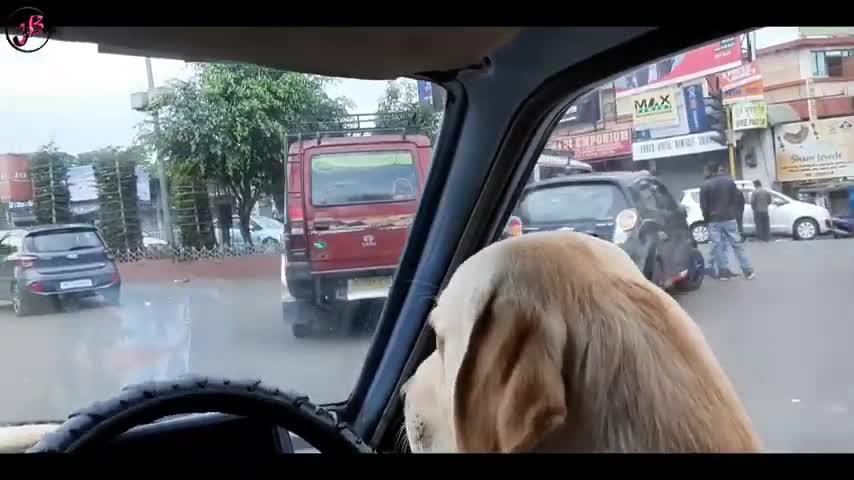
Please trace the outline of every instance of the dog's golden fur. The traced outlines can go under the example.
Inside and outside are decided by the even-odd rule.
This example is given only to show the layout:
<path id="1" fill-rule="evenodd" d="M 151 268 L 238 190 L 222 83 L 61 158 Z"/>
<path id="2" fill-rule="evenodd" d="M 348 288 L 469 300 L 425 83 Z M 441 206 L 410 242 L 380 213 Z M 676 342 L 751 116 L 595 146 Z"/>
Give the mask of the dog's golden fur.
<path id="1" fill-rule="evenodd" d="M 534 234 L 493 244 L 462 263 L 439 298 L 429 320 L 437 336 L 437 350 L 420 366 L 405 387 L 405 411 L 407 432 L 412 451 L 509 452 L 541 451 L 560 452 L 757 452 L 762 446 L 738 397 L 696 324 L 670 296 L 646 280 L 622 249 L 606 241 L 570 232 Z"/>

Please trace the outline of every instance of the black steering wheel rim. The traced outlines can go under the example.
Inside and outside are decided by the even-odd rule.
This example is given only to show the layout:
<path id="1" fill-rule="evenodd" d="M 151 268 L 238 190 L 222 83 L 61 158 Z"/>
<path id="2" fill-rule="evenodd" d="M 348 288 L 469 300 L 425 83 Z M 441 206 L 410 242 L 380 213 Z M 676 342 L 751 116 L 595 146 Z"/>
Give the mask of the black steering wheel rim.
<path id="1" fill-rule="evenodd" d="M 291 391 L 284 391 L 264 385 L 260 380 L 238 381 L 193 376 L 171 381 L 149 382 L 124 388 L 115 398 L 94 404 L 71 415 L 57 430 L 46 435 L 27 452 L 32 453 L 58 452 L 63 453 L 81 453 L 94 451 L 130 429 L 171 415 L 215 412 L 250 417 L 280 426 L 296 434 L 322 453 L 373 453 L 372 449 L 344 424 L 339 423 L 335 414 L 310 402 L 307 396 Z"/>

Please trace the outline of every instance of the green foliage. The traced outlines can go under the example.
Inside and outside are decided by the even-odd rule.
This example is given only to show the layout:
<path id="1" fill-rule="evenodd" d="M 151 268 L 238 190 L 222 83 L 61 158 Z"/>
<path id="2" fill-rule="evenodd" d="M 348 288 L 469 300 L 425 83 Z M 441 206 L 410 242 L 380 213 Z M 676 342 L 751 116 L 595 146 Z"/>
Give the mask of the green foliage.
<path id="1" fill-rule="evenodd" d="M 260 196 L 282 188 L 284 138 L 286 133 L 316 119 L 335 120 L 345 117 L 348 100 L 332 99 L 323 90 L 331 80 L 323 77 L 281 71 L 250 65 L 203 64 L 198 66 L 195 77 L 187 82 L 179 81 L 171 84 L 170 93 L 155 100 L 152 107 L 160 114 L 161 134 L 156 136 L 151 122 L 143 126 L 140 138 L 143 142 L 158 147 L 167 159 L 171 175 L 215 181 L 226 188 L 236 201 L 243 239 L 250 244 L 249 225 L 250 213 Z"/>
<path id="2" fill-rule="evenodd" d="M 90 153 L 89 157 L 94 172 L 100 207 L 99 211 L 100 229 L 108 246 L 116 250 L 135 249 L 141 247 L 142 237 L 138 207 L 136 166 L 143 157 L 142 149 L 137 147 L 123 149 L 115 147 L 107 147 Z"/>
<path id="3" fill-rule="evenodd" d="M 418 132 L 428 136 L 433 142 L 437 134 L 439 123 L 439 118 L 432 106 L 420 103 L 418 99 L 417 84 L 414 80 L 400 79 L 393 81 L 389 81 L 383 94 L 378 103 L 377 113 L 381 114 L 377 121 L 377 127 L 387 128 L 402 127 L 414 127 Z"/>
<path id="4" fill-rule="evenodd" d="M 216 243 L 209 197 L 205 182 L 197 178 L 184 176 L 172 179 L 172 199 L 174 214 L 173 223 L 179 228 L 181 245 L 185 247 L 194 247 L 199 248 L 203 247 L 212 248 Z"/>
<path id="5" fill-rule="evenodd" d="M 54 143 L 50 142 L 30 157 L 29 175 L 33 183 L 34 195 L 34 213 L 39 224 L 52 224 L 67 223 L 71 221 L 70 196 L 67 183 L 68 167 L 65 154 L 57 149 Z"/>

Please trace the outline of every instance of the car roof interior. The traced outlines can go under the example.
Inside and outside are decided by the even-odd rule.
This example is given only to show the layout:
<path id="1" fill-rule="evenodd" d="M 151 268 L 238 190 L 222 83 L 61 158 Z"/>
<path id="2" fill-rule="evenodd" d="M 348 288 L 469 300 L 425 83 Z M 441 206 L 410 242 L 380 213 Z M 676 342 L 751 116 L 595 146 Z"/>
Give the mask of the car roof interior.
<path id="1" fill-rule="evenodd" d="M 391 79 L 402 76 L 424 78 L 442 85 L 448 93 L 446 111 L 427 184 L 382 317 L 354 392 L 346 403 L 339 405 L 339 416 L 353 427 L 354 431 L 379 450 L 391 450 L 402 421 L 398 387 L 433 347 L 433 337 L 425 323 L 433 300 L 457 265 L 497 237 L 546 139 L 570 101 L 599 82 L 641 65 L 716 39 L 755 28 L 747 26 L 696 26 L 690 29 L 671 27 L 426 28 L 179 28 L 145 27 L 123 28 L 70 27 L 57 29 L 55 39 L 98 43 L 102 52 L 204 61 L 245 62 L 307 73 L 369 79 Z"/>

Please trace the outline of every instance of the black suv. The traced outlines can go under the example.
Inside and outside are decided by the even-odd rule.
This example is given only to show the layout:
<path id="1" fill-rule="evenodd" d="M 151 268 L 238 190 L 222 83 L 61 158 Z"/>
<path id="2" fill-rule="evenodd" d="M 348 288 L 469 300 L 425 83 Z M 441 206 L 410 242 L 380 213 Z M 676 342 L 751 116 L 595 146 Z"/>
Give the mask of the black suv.
<path id="1" fill-rule="evenodd" d="M 510 236 L 539 231 L 570 230 L 588 234 L 613 242 L 623 248 L 649 280 L 664 289 L 673 287 L 682 290 L 694 290 L 701 286 L 704 276 L 704 258 L 691 234 L 686 222 L 686 210 L 678 204 L 660 181 L 645 172 L 608 172 L 566 176 L 527 185 L 504 234 Z"/>
<path id="2" fill-rule="evenodd" d="M 8 231 L 0 236 L 0 300 L 11 300 L 14 313 L 18 316 L 34 313 L 39 307 L 52 306 L 59 297 L 78 297 L 94 295 L 99 292 L 108 304 L 119 304 L 121 283 L 118 270 L 100 235 L 93 225 L 48 225 Z"/>

